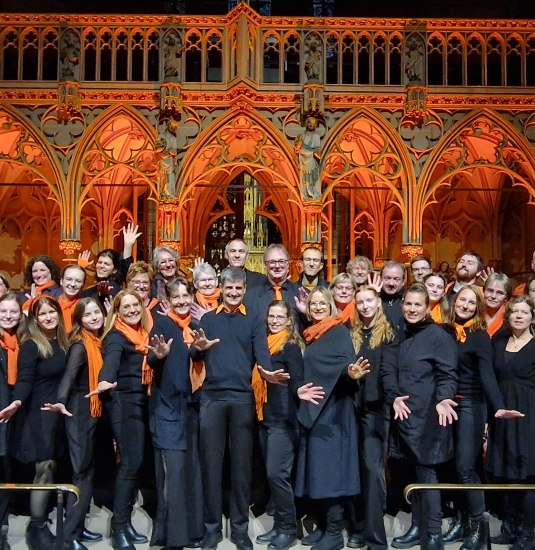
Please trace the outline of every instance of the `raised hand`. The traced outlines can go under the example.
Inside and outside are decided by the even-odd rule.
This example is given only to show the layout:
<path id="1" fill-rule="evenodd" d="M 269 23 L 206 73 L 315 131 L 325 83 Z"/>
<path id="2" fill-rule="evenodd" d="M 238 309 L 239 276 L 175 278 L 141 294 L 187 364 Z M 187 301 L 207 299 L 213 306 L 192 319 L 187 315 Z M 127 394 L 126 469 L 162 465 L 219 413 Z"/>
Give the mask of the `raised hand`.
<path id="1" fill-rule="evenodd" d="M 370 364 L 368 360 L 362 357 L 359 357 L 356 362 L 349 365 L 348 368 L 348 374 L 352 379 L 357 380 L 368 374 L 370 371 Z"/>
<path id="2" fill-rule="evenodd" d="M 305 288 L 301 287 L 300 287 L 297 294 L 294 298 L 297 310 L 301 313 L 306 313 L 306 302 L 308 297 L 308 293 Z"/>
<path id="3" fill-rule="evenodd" d="M 383 282 L 380 274 L 376 272 L 372 272 L 368 274 L 368 285 L 372 286 L 379 294 L 383 286 Z"/>
<path id="4" fill-rule="evenodd" d="M 280 369 L 273 371 L 268 371 L 259 365 L 257 365 L 258 370 L 260 374 L 266 381 L 271 383 L 276 384 L 286 385 L 288 380 L 290 379 L 290 374 L 286 372 L 282 369 Z"/>
<path id="5" fill-rule="evenodd" d="M 111 383 L 107 381 L 101 381 L 100 383 L 99 381 L 97 388 L 86 395 L 83 397 L 87 398 L 91 397 L 91 396 L 100 394 L 113 389 L 117 386 L 117 382 Z"/>
<path id="6" fill-rule="evenodd" d="M 131 257 L 133 247 L 137 240 L 142 234 L 141 232 L 138 232 L 138 225 L 134 225 L 133 223 L 130 223 L 122 229 L 124 241 L 123 254 L 123 258 L 127 258 Z"/>
<path id="7" fill-rule="evenodd" d="M 168 316 L 169 314 L 172 309 L 170 304 L 168 300 L 166 299 L 165 299 L 160 302 L 160 310 L 157 311 L 157 313 L 163 316 Z"/>
<path id="8" fill-rule="evenodd" d="M 457 413 L 454 408 L 458 406 L 458 403 L 450 399 L 445 399 L 436 404 L 436 410 L 438 414 L 439 418 L 439 424 L 444 427 L 448 425 L 453 423 L 453 421 L 458 419 Z"/>
<path id="9" fill-rule="evenodd" d="M 324 388 L 320 386 L 316 386 L 311 382 L 298 388 L 297 392 L 298 398 L 304 401 L 308 401 L 316 405 L 324 398 L 325 394 Z"/>
<path id="10" fill-rule="evenodd" d="M 23 403 L 19 400 L 15 400 L 9 405 L 0 411 L 0 423 L 7 423 Z"/>
<path id="11" fill-rule="evenodd" d="M 93 260 L 90 260 L 91 256 L 91 252 L 89 250 L 85 250 L 80 253 L 79 252 L 77 263 L 80 267 L 84 268 L 84 269 L 94 263 Z"/>
<path id="12" fill-rule="evenodd" d="M 200 321 L 203 315 L 211 311 L 209 308 L 204 308 L 198 304 L 194 302 L 191 306 L 190 311 L 191 317 L 196 320 Z"/>
<path id="13" fill-rule="evenodd" d="M 200 351 L 204 351 L 210 349 L 214 345 L 220 342 L 220 339 L 209 340 L 207 339 L 203 329 L 199 329 L 198 331 L 193 331 L 194 340 L 192 345 Z"/>
<path id="14" fill-rule="evenodd" d="M 42 411 L 57 412 L 62 414 L 68 417 L 72 417 L 74 415 L 68 411 L 63 403 L 45 403 L 41 408 Z"/>
<path id="15" fill-rule="evenodd" d="M 194 269 L 205 263 L 206 263 L 204 259 L 205 258 L 197 257 L 194 260 Z"/>
<path id="16" fill-rule="evenodd" d="M 173 341 L 173 338 L 171 338 L 166 342 L 163 335 L 158 336 L 156 335 L 151 338 L 148 348 L 155 354 L 158 359 L 162 359 L 168 355 L 170 351 L 171 345 Z"/>
<path id="17" fill-rule="evenodd" d="M 394 420 L 398 420 L 403 421 L 407 419 L 412 412 L 405 402 L 410 397 L 407 395 L 404 396 L 400 396 L 395 399 L 393 404 L 393 408 L 395 413 Z"/>

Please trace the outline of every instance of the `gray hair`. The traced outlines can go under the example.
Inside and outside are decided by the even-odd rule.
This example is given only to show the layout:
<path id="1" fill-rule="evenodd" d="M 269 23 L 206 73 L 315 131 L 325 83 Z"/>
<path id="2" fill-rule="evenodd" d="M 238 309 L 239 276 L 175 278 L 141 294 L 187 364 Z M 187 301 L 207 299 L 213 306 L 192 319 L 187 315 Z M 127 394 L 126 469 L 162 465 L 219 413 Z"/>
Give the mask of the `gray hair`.
<path id="1" fill-rule="evenodd" d="M 214 268 L 209 264 L 205 262 L 197 266 L 193 271 L 193 280 L 195 283 L 201 274 L 205 274 L 209 275 L 213 277 L 217 280 L 217 274 Z"/>
<path id="2" fill-rule="evenodd" d="M 153 249 L 153 259 L 152 263 L 156 270 L 159 266 L 159 254 L 162 252 L 166 252 L 170 254 L 174 258 L 177 263 L 177 268 L 178 266 L 179 255 L 176 250 L 168 246 L 158 246 Z"/>
<path id="3" fill-rule="evenodd" d="M 230 266 L 226 268 L 221 272 L 221 285 L 223 286 L 226 281 L 243 281 L 246 285 L 246 272 L 242 268 Z"/>

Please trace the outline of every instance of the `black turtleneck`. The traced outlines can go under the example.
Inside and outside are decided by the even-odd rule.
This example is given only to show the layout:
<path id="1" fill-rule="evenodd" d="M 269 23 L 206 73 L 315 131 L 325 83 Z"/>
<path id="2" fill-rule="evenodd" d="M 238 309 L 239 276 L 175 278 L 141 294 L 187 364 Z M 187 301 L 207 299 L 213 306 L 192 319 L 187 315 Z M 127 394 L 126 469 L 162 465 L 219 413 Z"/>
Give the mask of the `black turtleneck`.
<path id="1" fill-rule="evenodd" d="M 402 311 L 402 307 L 404 291 L 402 290 L 394 294 L 388 294 L 382 288 L 380 295 L 382 302 L 382 307 L 385 314 L 392 327 L 401 334 L 403 332 L 404 322 Z"/>

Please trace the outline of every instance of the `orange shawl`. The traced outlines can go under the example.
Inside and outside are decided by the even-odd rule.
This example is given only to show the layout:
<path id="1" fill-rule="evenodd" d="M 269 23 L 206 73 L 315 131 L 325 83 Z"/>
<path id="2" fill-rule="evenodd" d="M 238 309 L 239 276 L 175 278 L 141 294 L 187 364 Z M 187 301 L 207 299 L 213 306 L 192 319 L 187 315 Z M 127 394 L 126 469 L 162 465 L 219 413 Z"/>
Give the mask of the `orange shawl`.
<path id="1" fill-rule="evenodd" d="M 457 342 L 465 343 L 467 337 L 466 330 L 475 324 L 475 319 L 473 318 L 464 324 L 453 323 L 453 325 L 455 332 Z"/>
<path id="2" fill-rule="evenodd" d="M 356 303 L 353 299 L 352 301 L 345 304 L 340 304 L 336 303 L 337 308 L 341 310 L 337 316 L 340 320 L 342 324 L 346 324 L 349 320 L 351 326 L 354 326 L 354 322 L 356 309 Z"/>
<path id="3" fill-rule="evenodd" d="M 431 316 L 434 321 L 438 324 L 442 324 L 444 321 L 442 317 L 442 309 L 439 301 L 435 303 L 432 307 L 431 312 Z"/>
<path id="4" fill-rule="evenodd" d="M 197 291 L 196 290 L 195 297 L 196 301 L 202 308 L 213 310 L 218 306 L 218 301 L 221 293 L 220 289 L 216 289 L 211 295 L 204 295 Z"/>
<path id="5" fill-rule="evenodd" d="M 0 347 L 7 351 L 7 377 L 8 385 L 12 386 L 15 385 L 17 377 L 17 364 L 19 349 L 19 343 L 16 334 L 9 334 L 5 329 L 3 335 L 0 341 Z"/>
<path id="6" fill-rule="evenodd" d="M 309 344 L 318 339 L 329 330 L 333 327 L 337 325 L 342 323 L 342 322 L 339 316 L 334 317 L 329 317 L 317 323 L 312 325 L 306 329 L 303 334 L 306 343 Z"/>
<path id="7" fill-rule="evenodd" d="M 79 300 L 79 298 L 71 299 L 67 297 L 65 293 L 63 293 L 58 297 L 58 302 L 61 308 L 63 314 L 63 318 L 65 326 L 65 329 L 67 333 L 71 332 L 72 328 L 72 315 L 75 307 Z"/>
<path id="8" fill-rule="evenodd" d="M 81 331 L 82 340 L 86 350 L 88 359 L 89 385 L 90 392 L 94 391 L 98 385 L 98 379 L 99 373 L 103 365 L 102 348 L 102 344 L 101 339 L 90 331 L 83 329 Z M 92 395 L 90 398 L 90 415 L 93 417 L 100 417 L 102 414 L 102 404 L 98 395 Z"/>
<path id="9" fill-rule="evenodd" d="M 142 384 L 150 386 L 153 378 L 153 371 L 149 366 L 147 361 L 149 338 L 149 333 L 142 328 L 141 326 L 137 329 L 127 324 L 122 319 L 117 318 L 114 324 L 114 328 L 133 344 L 136 350 L 143 355 L 142 372 Z"/>
<path id="10" fill-rule="evenodd" d="M 267 401 L 267 382 L 261 375 L 256 364 L 252 372 L 252 386 L 255 399 L 257 417 L 259 421 L 263 421 L 263 406 Z M 281 351 L 288 337 L 288 330 L 285 329 L 276 334 L 269 334 L 267 337 L 268 347 L 271 356 Z"/>
<path id="11" fill-rule="evenodd" d="M 487 332 L 489 335 L 491 337 L 499 331 L 503 324 L 503 318 L 505 310 L 505 305 L 502 305 L 495 315 L 492 320 L 487 326 Z"/>
<path id="12" fill-rule="evenodd" d="M 201 387 L 206 377 L 206 369 L 203 361 L 195 361 L 191 359 L 190 362 L 190 367 L 189 374 L 192 391 L 193 394 Z M 170 310 L 168 314 L 169 318 L 173 320 L 182 330 L 183 337 L 184 341 L 188 347 L 193 343 L 194 339 L 193 331 L 190 326 L 191 320 L 191 316 L 189 315 L 183 318 L 178 315 L 174 311 Z"/>
<path id="13" fill-rule="evenodd" d="M 39 298 L 43 291 L 56 285 L 55 281 L 51 280 L 44 284 L 39 286 L 35 285 L 36 296 L 25 301 L 21 309 L 25 312 L 29 311 L 32 304 L 37 298 Z"/>

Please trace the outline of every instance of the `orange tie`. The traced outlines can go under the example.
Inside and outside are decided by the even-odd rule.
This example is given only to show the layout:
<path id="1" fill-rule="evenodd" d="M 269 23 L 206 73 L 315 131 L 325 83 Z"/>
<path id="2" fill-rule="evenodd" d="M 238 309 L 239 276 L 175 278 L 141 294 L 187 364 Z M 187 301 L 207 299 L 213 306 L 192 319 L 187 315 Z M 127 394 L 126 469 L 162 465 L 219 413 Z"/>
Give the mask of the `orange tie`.
<path id="1" fill-rule="evenodd" d="M 281 286 L 274 285 L 272 288 L 273 288 L 274 294 L 274 300 L 280 301 L 284 299 L 283 298 L 281 290 Z"/>

